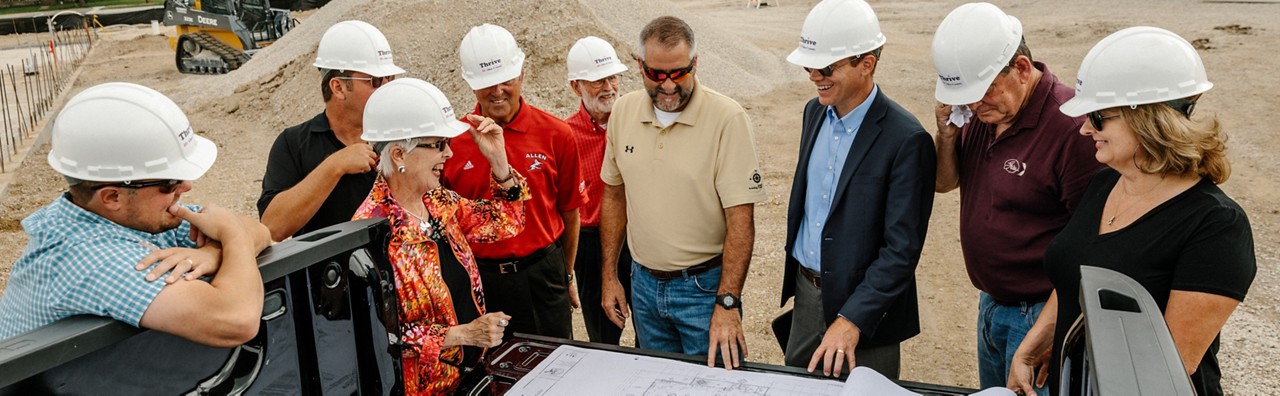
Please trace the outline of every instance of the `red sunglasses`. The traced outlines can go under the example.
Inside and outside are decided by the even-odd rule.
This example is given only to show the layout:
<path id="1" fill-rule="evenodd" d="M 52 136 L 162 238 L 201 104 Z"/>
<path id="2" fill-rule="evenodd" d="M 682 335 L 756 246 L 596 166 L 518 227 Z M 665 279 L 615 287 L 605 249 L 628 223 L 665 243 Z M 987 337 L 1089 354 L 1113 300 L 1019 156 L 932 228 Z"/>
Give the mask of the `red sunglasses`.
<path id="1" fill-rule="evenodd" d="M 645 77 L 654 82 L 662 83 L 669 79 L 677 83 L 681 82 L 691 74 L 696 64 L 696 58 L 690 62 L 689 66 L 682 68 L 670 70 L 655 69 L 647 66 L 642 59 L 635 59 L 640 63 L 642 71 Z"/>

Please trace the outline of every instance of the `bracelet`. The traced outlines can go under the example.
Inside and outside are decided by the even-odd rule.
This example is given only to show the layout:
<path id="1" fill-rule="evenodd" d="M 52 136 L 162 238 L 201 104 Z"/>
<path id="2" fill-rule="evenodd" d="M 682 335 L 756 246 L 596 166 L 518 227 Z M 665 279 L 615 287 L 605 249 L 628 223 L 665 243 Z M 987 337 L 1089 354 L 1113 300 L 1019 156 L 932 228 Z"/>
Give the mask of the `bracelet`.
<path id="1" fill-rule="evenodd" d="M 502 184 L 513 179 L 515 173 L 513 168 L 509 164 L 509 172 L 507 177 L 499 180 L 495 173 L 491 172 L 491 176 L 496 183 Z"/>

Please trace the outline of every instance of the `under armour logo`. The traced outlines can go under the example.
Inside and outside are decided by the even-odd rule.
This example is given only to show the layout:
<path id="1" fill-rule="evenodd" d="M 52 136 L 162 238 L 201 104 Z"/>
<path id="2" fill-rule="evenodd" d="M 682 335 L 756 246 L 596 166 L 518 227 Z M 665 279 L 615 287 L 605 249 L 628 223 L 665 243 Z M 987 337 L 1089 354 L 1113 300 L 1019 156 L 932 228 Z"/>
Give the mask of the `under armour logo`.
<path id="1" fill-rule="evenodd" d="M 634 147 L 632 146 L 625 146 L 625 147 L 624 151 L 628 153 L 633 153 Z"/>

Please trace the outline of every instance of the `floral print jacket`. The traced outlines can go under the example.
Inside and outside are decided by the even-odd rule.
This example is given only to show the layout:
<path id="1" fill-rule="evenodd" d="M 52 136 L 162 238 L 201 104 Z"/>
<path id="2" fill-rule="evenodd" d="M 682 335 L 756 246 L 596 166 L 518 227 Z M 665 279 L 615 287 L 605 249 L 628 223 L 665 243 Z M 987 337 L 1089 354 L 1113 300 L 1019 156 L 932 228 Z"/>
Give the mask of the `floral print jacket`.
<path id="1" fill-rule="evenodd" d="M 406 394 L 444 394 L 453 392 L 461 378 L 457 365 L 463 361 L 462 347 L 443 348 L 447 328 L 459 325 L 453 302 L 453 298 L 465 298 L 475 304 L 476 312 L 483 316 L 486 312 L 480 277 L 468 243 L 487 243 L 515 236 L 524 229 L 524 203 L 530 196 L 524 177 L 515 173 L 516 187 L 510 190 L 503 189 L 495 182 L 490 182 L 494 200 L 468 200 L 447 189 L 439 188 L 429 191 L 422 198 L 429 215 L 422 221 L 402 208 L 395 200 L 385 179 L 379 176 L 369 195 L 356 212 L 353 219 L 386 217 L 392 230 L 387 254 L 394 271 L 396 288 L 399 299 L 399 318 L 403 344 L 402 359 Z M 450 290 L 443 281 L 436 241 L 446 241 L 470 277 L 470 287 L 465 290 Z"/>

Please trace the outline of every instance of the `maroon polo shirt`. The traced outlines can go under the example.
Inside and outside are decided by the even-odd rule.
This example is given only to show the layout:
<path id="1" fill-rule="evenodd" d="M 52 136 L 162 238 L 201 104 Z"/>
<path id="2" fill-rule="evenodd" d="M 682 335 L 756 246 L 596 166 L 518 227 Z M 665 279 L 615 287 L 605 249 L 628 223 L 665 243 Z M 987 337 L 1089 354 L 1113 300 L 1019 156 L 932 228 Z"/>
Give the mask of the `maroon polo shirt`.
<path id="1" fill-rule="evenodd" d="M 1067 223 L 1091 177 L 1102 165 L 1097 162 L 1092 140 L 1078 133 L 1085 117 L 1070 118 L 1059 111 L 1059 106 L 1074 96 L 1073 89 L 1060 82 L 1043 63 L 1035 62 L 1034 66 L 1043 72 L 1043 76 L 1012 126 L 997 138 L 995 134 L 996 125 L 979 122 L 976 117 L 962 129 L 957 149 L 960 180 L 960 237 L 967 270 L 973 285 L 1003 303 L 1045 300 L 1053 289 L 1043 267 L 1043 254 L 1049 243 Z"/>

